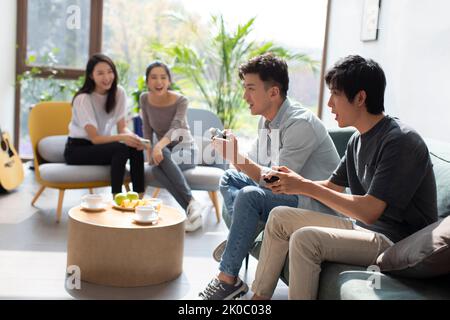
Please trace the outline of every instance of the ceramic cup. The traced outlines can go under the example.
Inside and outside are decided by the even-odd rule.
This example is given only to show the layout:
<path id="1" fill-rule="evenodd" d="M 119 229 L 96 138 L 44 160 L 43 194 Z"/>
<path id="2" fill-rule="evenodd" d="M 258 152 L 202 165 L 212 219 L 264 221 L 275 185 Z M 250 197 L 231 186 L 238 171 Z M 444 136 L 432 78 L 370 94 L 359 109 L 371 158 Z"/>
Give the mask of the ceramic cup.
<path id="1" fill-rule="evenodd" d="M 103 204 L 103 199 L 102 195 L 94 194 L 89 194 L 82 197 L 82 201 L 86 204 L 88 208 L 95 209 L 101 208 Z"/>
<path id="2" fill-rule="evenodd" d="M 135 208 L 135 210 L 136 218 L 141 221 L 153 221 L 158 219 L 158 213 L 153 206 L 139 206 Z"/>

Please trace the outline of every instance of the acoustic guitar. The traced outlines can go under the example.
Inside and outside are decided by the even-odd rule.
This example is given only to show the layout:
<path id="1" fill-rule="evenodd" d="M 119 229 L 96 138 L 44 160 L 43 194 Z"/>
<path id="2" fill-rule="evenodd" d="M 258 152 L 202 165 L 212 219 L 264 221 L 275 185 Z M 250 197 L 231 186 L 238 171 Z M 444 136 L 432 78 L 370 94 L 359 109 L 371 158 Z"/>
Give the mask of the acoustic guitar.
<path id="1" fill-rule="evenodd" d="M 8 191 L 12 190 L 21 184 L 23 180 L 24 176 L 23 166 L 21 161 L 16 151 L 10 142 L 11 140 L 9 136 L 6 132 L 2 132 L 0 127 L 0 187 Z"/>

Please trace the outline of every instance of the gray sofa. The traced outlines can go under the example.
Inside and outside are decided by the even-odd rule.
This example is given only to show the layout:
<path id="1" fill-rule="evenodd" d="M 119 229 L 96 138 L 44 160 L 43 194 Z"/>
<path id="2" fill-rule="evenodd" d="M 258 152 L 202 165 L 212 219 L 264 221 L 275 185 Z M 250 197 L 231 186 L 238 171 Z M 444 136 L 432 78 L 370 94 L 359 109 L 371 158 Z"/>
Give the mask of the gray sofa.
<path id="1" fill-rule="evenodd" d="M 414 259 L 409 256 L 404 259 L 406 264 L 402 270 L 392 271 L 383 271 L 388 257 L 381 261 L 380 265 L 382 272 L 380 273 L 358 266 L 327 262 L 323 262 L 318 295 L 318 299 L 327 300 L 370 299 L 376 300 L 405 299 L 450 299 L 450 279 L 449 238 L 448 226 L 447 231 L 438 242 L 440 247 L 432 252 L 428 249 L 418 248 L 416 243 L 409 247 L 409 251 L 413 251 Z M 440 221 L 428 231 L 431 235 L 443 219 L 450 215 L 450 143 L 433 140 L 425 140 L 430 151 L 436 177 L 438 196 L 438 212 Z M 430 257 L 437 252 L 441 255 L 437 261 L 446 271 L 439 270 L 441 275 L 434 278 L 432 273 L 426 274 L 422 266 L 422 272 L 417 272 L 414 268 L 419 269 L 423 264 L 418 260 Z M 352 130 L 335 129 L 329 131 L 341 157 L 345 152 L 346 145 L 353 132 Z M 250 253 L 254 257 L 258 259 L 262 241 L 264 225 L 262 223 L 259 227 L 260 232 Z M 414 235 L 403 240 L 396 245 L 402 245 L 400 252 L 405 254 L 409 252 L 404 248 L 409 246 L 408 241 L 415 241 Z M 288 285 L 289 273 L 288 262 L 287 260 L 280 278 Z M 228 227 L 231 225 L 231 218 L 224 206 L 223 217 Z M 376 286 L 369 286 L 375 275 L 379 281 Z M 450 217 L 444 221 L 449 222 Z"/>

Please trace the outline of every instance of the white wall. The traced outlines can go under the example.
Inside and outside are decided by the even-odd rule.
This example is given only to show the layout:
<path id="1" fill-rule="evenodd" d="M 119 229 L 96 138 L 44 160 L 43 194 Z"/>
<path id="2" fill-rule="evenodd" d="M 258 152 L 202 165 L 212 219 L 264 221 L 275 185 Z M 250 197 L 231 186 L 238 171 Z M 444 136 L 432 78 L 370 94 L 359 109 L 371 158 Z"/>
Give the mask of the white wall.
<path id="1" fill-rule="evenodd" d="M 0 80 L 0 125 L 3 130 L 8 132 L 13 139 L 14 125 L 14 97 L 15 91 L 14 87 L 15 77 L 15 58 L 16 36 L 16 0 L 0 0 L 0 61 L 1 65 Z"/>
<path id="2" fill-rule="evenodd" d="M 387 82 L 385 101 L 386 113 L 398 117 L 404 122 L 412 126 L 425 137 L 430 137 L 450 141 L 450 20 L 448 16 L 450 9 L 450 0 L 381 0 L 378 40 L 369 42 L 360 41 L 361 20 L 364 0 L 332 0 L 326 69 L 330 68 L 338 59 L 350 54 L 359 54 L 365 57 L 369 57 L 380 63 L 386 74 Z M 324 108 L 323 117 L 327 125 L 331 127 L 336 125 L 326 104 L 329 97 L 328 88 L 324 94 Z"/>

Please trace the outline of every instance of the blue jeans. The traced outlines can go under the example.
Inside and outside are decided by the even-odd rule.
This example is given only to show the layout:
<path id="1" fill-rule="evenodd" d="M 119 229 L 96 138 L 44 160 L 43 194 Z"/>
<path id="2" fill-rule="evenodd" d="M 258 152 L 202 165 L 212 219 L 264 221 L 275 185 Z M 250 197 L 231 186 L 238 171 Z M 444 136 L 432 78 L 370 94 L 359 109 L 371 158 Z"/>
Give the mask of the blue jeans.
<path id="1" fill-rule="evenodd" d="M 295 195 L 274 194 L 268 189 L 260 187 L 251 179 L 245 174 L 231 169 L 226 171 L 221 180 L 220 185 L 220 190 L 224 199 L 225 205 L 232 218 L 232 221 L 226 247 L 220 263 L 219 270 L 229 275 L 237 276 L 241 267 L 242 262 L 252 247 L 255 239 L 258 225 L 260 221 L 266 222 L 272 209 L 278 206 L 282 206 L 297 207 L 299 198 Z"/>
<path id="2" fill-rule="evenodd" d="M 190 169 L 195 168 L 196 162 L 197 150 L 193 149 L 183 150 L 183 152 L 189 152 L 190 163 L 183 163 L 177 164 L 172 158 L 172 150 L 166 147 L 162 149 L 162 151 L 164 158 L 158 166 L 153 166 L 152 171 L 154 176 L 172 195 L 185 211 L 192 197 L 192 193 L 189 185 L 184 176 L 183 171 Z"/>

